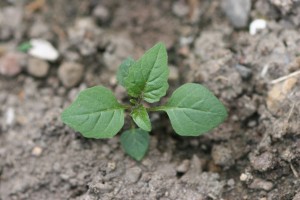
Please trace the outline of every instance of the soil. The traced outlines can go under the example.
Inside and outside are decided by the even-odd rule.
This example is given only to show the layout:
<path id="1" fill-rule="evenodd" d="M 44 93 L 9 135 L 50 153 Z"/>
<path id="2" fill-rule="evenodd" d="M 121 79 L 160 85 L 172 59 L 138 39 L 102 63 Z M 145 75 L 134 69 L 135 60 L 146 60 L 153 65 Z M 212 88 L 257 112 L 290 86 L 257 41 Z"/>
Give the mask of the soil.
<path id="1" fill-rule="evenodd" d="M 71 0 L 73 2 L 57 0 L 50 1 L 34 0 L 5 0 L 0 2 L 0 86 L 0 200 L 46 200 L 61 199 L 90 200 L 131 199 L 190 200 L 223 199 L 296 200 L 300 198 L 300 75 L 285 77 L 300 70 L 300 7 L 298 1 L 253 0 L 246 28 L 235 28 L 222 10 L 221 1 L 211 0 L 166 1 Z M 96 85 L 103 85 L 112 89 L 118 98 L 127 101 L 124 89 L 116 85 L 115 72 L 122 59 L 131 56 L 136 59 L 146 50 L 160 40 L 164 42 L 168 49 L 171 71 L 169 95 L 180 85 L 187 82 L 196 82 L 207 86 L 227 106 L 229 118 L 216 129 L 199 137 L 181 137 L 175 134 L 165 113 L 151 114 L 152 126 L 150 151 L 140 163 L 125 155 L 120 145 L 119 136 L 105 140 L 86 139 L 63 124 L 60 119 L 61 110 L 69 105 L 80 90 Z M 58 60 L 44 63 L 43 72 L 33 72 L 27 69 L 39 70 L 39 67 L 29 67 L 31 57 L 27 54 L 18 52 L 17 47 L 32 38 L 41 38 L 49 41 L 61 53 Z M 267 21 L 267 27 L 254 35 L 249 34 L 248 27 L 251 21 L 260 17 Z M 74 73 L 62 72 L 64 63 L 80 67 Z M 124 130 L 129 126 L 125 123 Z"/>

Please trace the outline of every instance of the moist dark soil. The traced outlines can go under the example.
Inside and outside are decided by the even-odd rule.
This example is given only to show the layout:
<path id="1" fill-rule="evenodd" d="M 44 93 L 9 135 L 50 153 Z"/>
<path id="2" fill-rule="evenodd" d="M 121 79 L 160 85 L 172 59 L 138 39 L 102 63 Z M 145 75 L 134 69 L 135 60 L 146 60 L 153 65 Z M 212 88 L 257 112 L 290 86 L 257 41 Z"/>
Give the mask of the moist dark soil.
<path id="1" fill-rule="evenodd" d="M 43 200 L 66 199 L 102 200 L 119 199 L 202 200 L 219 199 L 300 200 L 300 78 L 300 7 L 298 1 L 253 0 L 248 14 L 249 18 L 244 28 L 237 28 L 225 13 L 220 1 L 212 0 L 145 1 L 91 0 L 54 1 L 32 0 L 1 0 L 0 8 L 0 200 Z M 165 113 L 151 113 L 153 127 L 149 152 L 140 163 L 125 155 L 120 145 L 119 136 L 105 140 L 87 139 L 63 124 L 60 118 L 61 111 L 70 104 L 81 90 L 96 85 L 103 85 L 113 90 L 119 100 L 128 101 L 124 89 L 116 84 L 115 73 L 122 60 L 129 56 L 137 59 L 146 50 L 159 41 L 166 43 L 169 56 L 170 77 L 168 97 L 161 99 L 162 104 L 178 86 L 187 82 L 194 82 L 206 85 L 225 105 L 229 114 L 228 118 L 222 125 L 208 133 L 198 137 L 181 137 L 175 134 Z M 34 38 L 48 40 L 61 55 L 54 61 L 46 61 L 18 51 L 17 46 Z M 258 19 L 266 19 L 267 27 L 253 35 L 248 32 L 251 21 Z M 127 120 L 124 130 L 130 125 Z"/>

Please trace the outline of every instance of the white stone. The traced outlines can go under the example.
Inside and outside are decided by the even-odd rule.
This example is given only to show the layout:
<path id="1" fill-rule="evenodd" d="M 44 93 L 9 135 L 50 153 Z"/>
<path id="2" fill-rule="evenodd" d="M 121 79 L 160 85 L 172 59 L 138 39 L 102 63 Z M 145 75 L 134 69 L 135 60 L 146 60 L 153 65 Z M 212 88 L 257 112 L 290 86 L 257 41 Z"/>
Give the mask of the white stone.
<path id="1" fill-rule="evenodd" d="M 251 22 L 249 27 L 249 31 L 251 35 L 255 35 L 256 34 L 258 30 L 262 30 L 266 28 L 267 24 L 267 21 L 263 19 L 257 19 Z"/>
<path id="2" fill-rule="evenodd" d="M 43 151 L 41 147 L 36 146 L 36 148 L 35 146 L 32 150 L 32 155 L 35 156 L 40 156 L 42 154 L 42 150 Z"/>
<path id="3" fill-rule="evenodd" d="M 6 115 L 6 124 L 8 125 L 12 125 L 14 121 L 15 117 L 15 112 L 13 108 L 9 107 L 7 110 Z"/>
<path id="4" fill-rule="evenodd" d="M 33 47 L 29 49 L 28 53 L 33 56 L 41 59 L 51 61 L 55 61 L 58 59 L 59 55 L 58 51 L 54 48 L 52 44 L 45 40 L 41 39 L 32 39 L 31 38 L 30 43 L 32 46 Z"/>

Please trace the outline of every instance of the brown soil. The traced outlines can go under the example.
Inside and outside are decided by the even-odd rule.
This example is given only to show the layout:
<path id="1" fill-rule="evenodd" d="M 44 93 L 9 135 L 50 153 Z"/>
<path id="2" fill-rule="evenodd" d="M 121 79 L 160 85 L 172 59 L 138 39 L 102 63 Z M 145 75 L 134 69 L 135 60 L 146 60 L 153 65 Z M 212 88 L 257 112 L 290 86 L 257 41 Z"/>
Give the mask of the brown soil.
<path id="1" fill-rule="evenodd" d="M 26 69 L 27 61 L 31 57 L 25 53 L 22 58 L 21 72 L 11 78 L 0 74 L 0 200 L 10 200 L 28 199 L 32 200 L 79 199 L 91 200 L 128 199 L 195 200 L 210 199 L 258 199 L 262 200 L 285 199 L 300 200 L 300 74 L 275 83 L 271 81 L 300 70 L 300 33 L 299 4 L 292 1 L 290 7 L 286 7 L 276 1 L 257 0 L 252 2 L 250 21 L 257 18 L 265 18 L 268 23 L 267 28 L 254 35 L 250 35 L 248 29 L 234 29 L 223 13 L 219 1 L 209 0 L 171 1 L 158 1 L 79 0 L 65 1 L 57 0 L 45 1 L 0 1 L 0 13 L 9 7 L 21 15 L 20 21 L 13 19 L 10 26 L 4 24 L 0 16 L 0 60 L 9 51 L 16 52 L 16 47 L 22 42 L 34 37 L 48 39 L 60 52 L 60 59 L 50 63 L 50 72 L 43 78 L 34 78 Z M 119 136 L 108 140 L 86 139 L 63 124 L 60 119 L 60 113 L 77 95 L 84 88 L 100 84 L 112 89 L 118 97 L 125 101 L 124 90 L 116 85 L 114 74 L 121 60 L 129 55 L 137 59 L 145 50 L 159 41 L 164 42 L 168 46 L 169 62 L 173 75 L 170 79 L 169 94 L 182 83 L 191 82 L 201 83 L 213 91 L 227 107 L 229 116 L 225 123 L 209 133 L 199 137 L 182 137 L 175 135 L 165 114 L 161 113 L 151 115 L 153 126 L 150 149 L 143 161 L 139 163 L 124 154 L 120 146 Z M 62 63 L 67 61 L 80 63 L 84 68 L 83 78 L 76 86 L 65 87 L 57 74 Z M 172 9 L 177 2 L 189 12 L 180 17 Z M 107 15 L 96 15 L 96 7 L 106 9 Z M 84 35 L 79 33 L 86 27 Z"/>

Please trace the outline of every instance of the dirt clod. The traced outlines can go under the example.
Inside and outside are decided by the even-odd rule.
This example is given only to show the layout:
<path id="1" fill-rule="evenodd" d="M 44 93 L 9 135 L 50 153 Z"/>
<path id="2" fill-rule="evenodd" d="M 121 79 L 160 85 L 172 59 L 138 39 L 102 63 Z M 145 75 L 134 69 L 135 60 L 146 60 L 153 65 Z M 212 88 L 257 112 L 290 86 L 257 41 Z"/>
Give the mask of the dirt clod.
<path id="1" fill-rule="evenodd" d="M 130 183 L 136 183 L 139 179 L 141 175 L 142 171 L 139 167 L 135 167 L 128 169 L 125 174 L 125 180 Z"/>
<path id="2" fill-rule="evenodd" d="M 24 59 L 23 55 L 19 53 L 15 52 L 9 52 L 0 57 L 0 74 L 4 75 L 5 76 L 12 77 L 17 75 L 21 72 L 22 68 L 22 66 L 24 63 L 23 59 Z"/>
<path id="3" fill-rule="evenodd" d="M 217 165 L 226 166 L 230 166 L 234 164 L 234 160 L 232 155 L 233 153 L 231 149 L 222 145 L 214 145 L 212 151 L 212 157 L 214 161 Z"/>
<path id="4" fill-rule="evenodd" d="M 81 80 L 83 75 L 84 69 L 82 65 L 78 63 L 70 62 L 65 62 L 59 67 L 58 72 L 59 77 L 61 81 L 65 87 L 70 88 L 76 86 Z"/>
<path id="5" fill-rule="evenodd" d="M 260 155 L 256 156 L 253 156 L 255 155 L 250 156 L 250 161 L 253 168 L 259 171 L 265 171 L 271 169 L 273 167 L 274 159 L 273 154 L 269 152 L 265 152 Z"/>
<path id="6" fill-rule="evenodd" d="M 49 64 L 45 61 L 35 58 L 31 58 L 28 60 L 27 69 L 28 73 L 33 76 L 35 77 L 42 78 L 46 76 L 49 70 Z"/>
<path id="7" fill-rule="evenodd" d="M 176 171 L 180 173 L 186 173 L 188 170 L 190 165 L 190 161 L 188 160 L 184 160 L 180 163 L 181 164 L 177 166 Z"/>
<path id="8" fill-rule="evenodd" d="M 255 178 L 251 184 L 250 183 L 249 188 L 254 189 L 259 189 L 263 190 L 270 191 L 273 187 L 274 186 L 272 182 L 263 180 L 258 178 Z"/>
<path id="9" fill-rule="evenodd" d="M 270 90 L 268 94 L 267 104 L 268 108 L 272 113 L 277 114 L 280 110 L 282 105 L 282 101 L 286 98 L 293 88 L 299 79 L 293 77 L 286 80 L 282 83 L 279 83 L 273 86 Z"/>
<path id="10" fill-rule="evenodd" d="M 300 200 L 300 192 L 298 192 L 293 198 L 293 200 Z"/>

